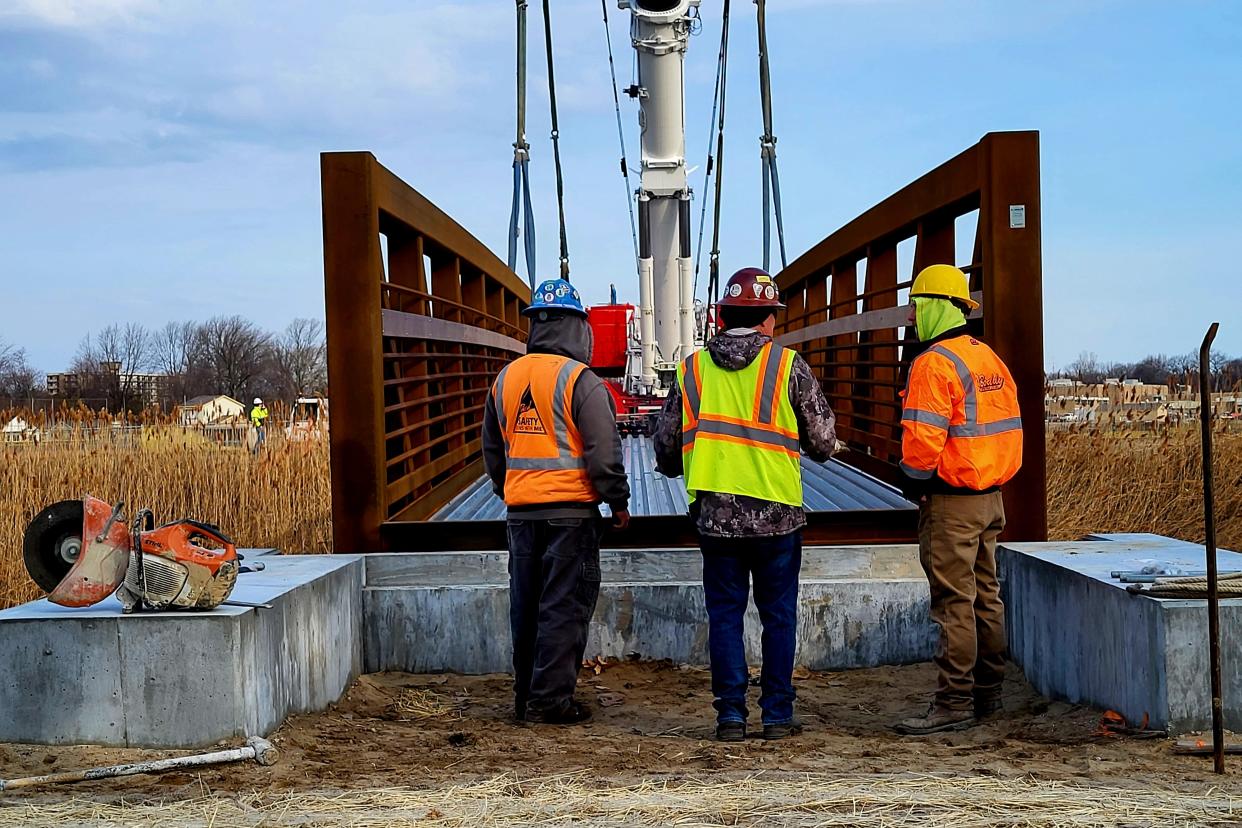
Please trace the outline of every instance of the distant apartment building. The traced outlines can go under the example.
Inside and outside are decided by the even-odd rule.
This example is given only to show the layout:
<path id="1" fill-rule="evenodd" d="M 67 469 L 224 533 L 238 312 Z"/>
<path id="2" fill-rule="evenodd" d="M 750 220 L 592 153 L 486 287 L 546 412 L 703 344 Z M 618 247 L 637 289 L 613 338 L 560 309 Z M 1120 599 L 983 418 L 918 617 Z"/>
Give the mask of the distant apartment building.
<path id="1" fill-rule="evenodd" d="M 168 397 L 168 375 L 157 373 L 123 372 L 118 361 L 99 362 L 100 376 L 96 377 L 74 372 L 51 373 L 46 376 L 46 384 L 49 394 L 55 399 L 71 400 L 91 395 L 105 393 L 118 388 L 127 401 L 132 401 L 143 407 L 157 406 Z"/>

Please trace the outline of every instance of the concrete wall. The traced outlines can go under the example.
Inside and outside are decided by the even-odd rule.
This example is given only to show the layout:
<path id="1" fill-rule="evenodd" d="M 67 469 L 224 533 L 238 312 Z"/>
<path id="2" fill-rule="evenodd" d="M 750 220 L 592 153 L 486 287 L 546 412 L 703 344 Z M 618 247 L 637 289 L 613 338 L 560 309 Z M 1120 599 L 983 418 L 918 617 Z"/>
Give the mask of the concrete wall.
<path id="1" fill-rule="evenodd" d="M 268 733 L 291 713 L 321 709 L 336 701 L 361 671 L 362 562 L 353 556 L 309 556 L 301 557 L 265 557 L 267 571 L 242 575 L 232 597 L 243 601 L 272 603 L 272 609 L 221 607 L 207 613 L 169 613 L 122 616 L 114 598 L 86 609 L 67 609 L 41 601 L 0 612 L 0 741 L 156 747 L 197 747 L 231 737 Z"/>
<path id="2" fill-rule="evenodd" d="M 377 554 L 366 558 L 364 670 L 448 671 L 474 674 L 510 671 L 511 657 L 505 553 Z M 813 669 L 832 669 L 918 662 L 931 658 L 936 632 L 928 618 L 928 593 L 913 546 L 880 546 L 805 550 L 799 612 L 799 662 Z M 701 556 L 695 549 L 639 552 L 603 552 L 600 559 L 603 583 L 588 642 L 588 656 L 629 657 L 703 665 L 707 663 L 707 621 L 701 582 Z M 746 617 L 746 645 L 752 661 L 759 661 L 760 624 L 752 602 Z"/>
<path id="3" fill-rule="evenodd" d="M 1010 654 L 1037 690 L 1049 697 L 1118 711 L 1137 726 L 1147 716 L 1151 726 L 1179 733 L 1208 728 L 1211 717 L 1206 600 L 1171 600 L 1132 595 L 1110 575 L 1111 571 L 1135 571 L 1154 563 L 1179 566 L 1188 571 L 1204 569 L 1204 547 L 1153 535 L 1099 536 L 1091 542 L 1002 545 L 999 556 L 1008 613 Z M 1242 728 L 1242 662 L 1230 655 L 1242 651 L 1242 599 L 1222 600 L 1222 642 L 1226 727 Z M 1223 550 L 1217 559 L 1221 569 L 1242 570 L 1242 555 Z"/>

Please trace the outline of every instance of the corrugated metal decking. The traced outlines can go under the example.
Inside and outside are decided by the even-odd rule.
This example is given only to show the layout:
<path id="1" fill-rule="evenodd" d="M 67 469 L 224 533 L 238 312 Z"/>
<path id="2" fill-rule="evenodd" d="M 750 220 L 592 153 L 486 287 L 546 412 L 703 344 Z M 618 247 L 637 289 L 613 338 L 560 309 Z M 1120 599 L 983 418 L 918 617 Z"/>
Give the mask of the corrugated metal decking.
<path id="1" fill-rule="evenodd" d="M 802 458 L 805 509 L 816 512 L 905 509 L 913 507 L 894 488 L 835 459 L 823 465 Z M 632 490 L 631 512 L 636 516 L 679 515 L 688 512 L 688 502 L 681 478 L 669 479 L 656 471 L 653 445 L 649 437 L 625 437 L 623 441 L 624 459 Z M 485 476 L 445 505 L 432 519 L 440 521 L 499 520 L 505 517 L 504 502 L 492 493 L 490 483 Z"/>

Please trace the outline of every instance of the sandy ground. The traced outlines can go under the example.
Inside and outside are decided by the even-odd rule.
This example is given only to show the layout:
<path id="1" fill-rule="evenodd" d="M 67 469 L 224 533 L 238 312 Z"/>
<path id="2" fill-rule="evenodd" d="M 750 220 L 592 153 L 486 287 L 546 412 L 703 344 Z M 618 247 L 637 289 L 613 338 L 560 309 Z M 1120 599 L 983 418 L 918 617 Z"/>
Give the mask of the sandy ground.
<path id="1" fill-rule="evenodd" d="M 273 795 L 291 791 L 461 784 L 508 774 L 526 779 L 579 771 L 618 784 L 659 776 L 808 772 L 856 776 L 909 771 L 1204 791 L 1213 788 L 1242 797 L 1242 758 L 1232 758 L 1232 772 L 1223 779 L 1212 774 L 1210 759 L 1172 755 L 1169 741 L 1098 736 L 1099 711 L 1048 702 L 1035 694 L 1016 671 L 1007 680 L 1004 714 L 967 731 L 920 738 L 899 737 L 889 729 L 892 722 L 922 708 L 935 676 L 930 664 L 826 674 L 798 674 L 799 715 L 807 727 L 801 736 L 778 743 L 754 739 L 728 745 L 714 742 L 709 676 L 705 670 L 627 662 L 581 673 L 580 693 L 597 710 L 593 722 L 575 727 L 531 726 L 513 722 L 508 677 L 380 674 L 362 677 L 333 710 L 291 718 L 271 739 L 281 750 L 281 762 L 269 769 L 250 764 L 89 783 L 43 792 L 8 792 L 3 802 L 52 802 L 70 795 L 95 799 L 137 801 L 245 792 Z M 170 755 L 148 750 L 0 745 L 0 776 L 8 778 Z"/>

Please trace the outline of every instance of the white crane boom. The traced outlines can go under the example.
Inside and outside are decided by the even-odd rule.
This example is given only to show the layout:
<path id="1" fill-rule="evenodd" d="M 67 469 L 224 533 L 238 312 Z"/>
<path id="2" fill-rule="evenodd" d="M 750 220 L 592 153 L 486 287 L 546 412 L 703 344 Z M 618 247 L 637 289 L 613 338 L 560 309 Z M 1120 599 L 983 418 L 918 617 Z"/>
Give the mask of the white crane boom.
<path id="1" fill-rule="evenodd" d="M 642 351 L 640 386 L 647 394 L 659 388 L 659 373 L 669 371 L 695 348 L 695 315 L 690 234 L 690 189 L 688 184 L 685 145 L 684 62 L 692 22 L 689 10 L 699 7 L 700 0 L 618 0 L 618 7 L 631 11 L 631 39 L 638 56 L 638 82 L 629 93 L 639 98 L 641 135 L 641 185 L 637 193 L 639 216 L 640 336 Z"/>

